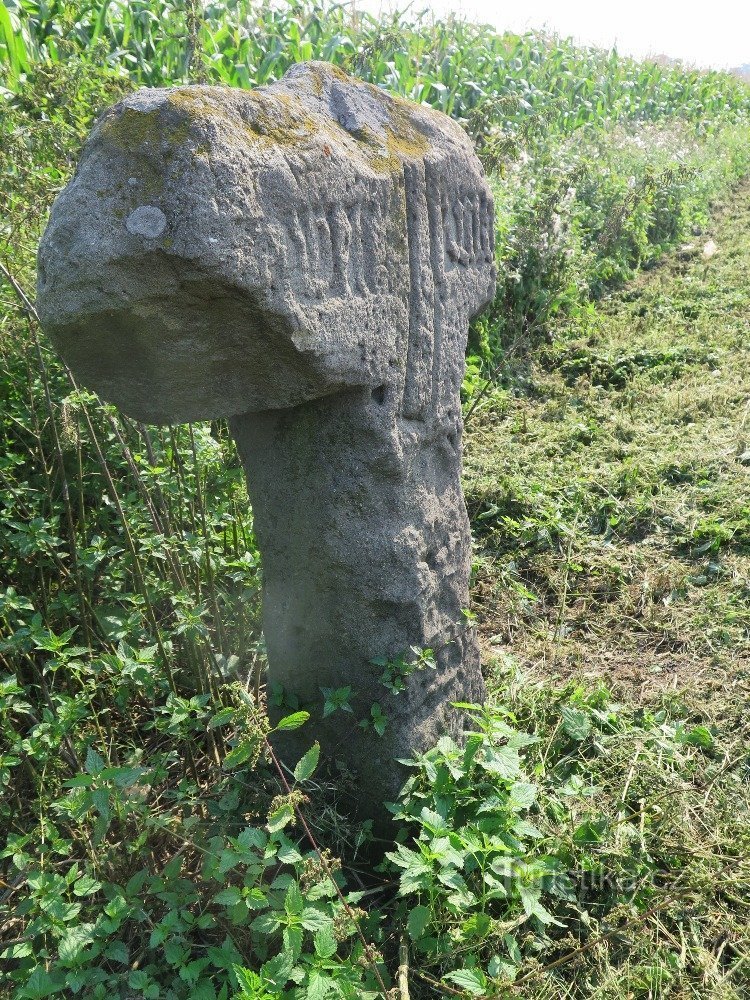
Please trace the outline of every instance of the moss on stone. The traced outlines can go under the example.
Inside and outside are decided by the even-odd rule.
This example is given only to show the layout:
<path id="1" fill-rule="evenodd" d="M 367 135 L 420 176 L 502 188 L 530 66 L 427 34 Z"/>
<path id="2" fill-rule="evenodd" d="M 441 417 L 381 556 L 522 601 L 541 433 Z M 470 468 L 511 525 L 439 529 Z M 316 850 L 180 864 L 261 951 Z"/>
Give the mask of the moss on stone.
<path id="1" fill-rule="evenodd" d="M 128 152 L 133 151 L 145 145 L 154 145 L 166 141 L 171 145 L 178 145 L 186 140 L 190 131 L 189 120 L 184 116 L 177 117 L 163 114 L 163 106 L 143 111 L 127 107 L 115 112 L 104 121 L 101 127 L 100 134 L 104 139 L 123 151 Z"/>

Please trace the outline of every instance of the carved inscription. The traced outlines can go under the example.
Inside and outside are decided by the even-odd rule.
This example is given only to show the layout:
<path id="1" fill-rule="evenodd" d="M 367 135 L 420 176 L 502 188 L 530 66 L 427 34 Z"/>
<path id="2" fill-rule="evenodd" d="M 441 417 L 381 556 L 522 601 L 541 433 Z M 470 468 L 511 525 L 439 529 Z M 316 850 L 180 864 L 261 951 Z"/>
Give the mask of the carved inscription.
<path id="1" fill-rule="evenodd" d="M 375 295 L 392 292 L 396 286 L 397 260 L 386 258 L 386 248 L 381 236 L 389 217 L 389 191 L 383 187 L 346 202 L 338 200 L 329 203 L 287 208 L 280 216 L 284 232 L 286 272 L 298 296 L 311 300 L 335 297 L 346 298 Z"/>

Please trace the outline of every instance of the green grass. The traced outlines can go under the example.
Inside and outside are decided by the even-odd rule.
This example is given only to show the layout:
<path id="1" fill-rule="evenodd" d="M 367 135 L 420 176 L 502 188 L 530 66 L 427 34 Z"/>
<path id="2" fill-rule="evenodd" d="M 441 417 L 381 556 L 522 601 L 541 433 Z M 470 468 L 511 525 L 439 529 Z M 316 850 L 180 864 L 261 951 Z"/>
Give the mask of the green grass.
<path id="1" fill-rule="evenodd" d="M 514 362 L 505 384 L 479 403 L 468 422 L 466 456 L 467 498 L 478 536 L 476 580 L 477 602 L 491 604 L 494 625 L 486 627 L 498 646 L 512 642 L 517 656 L 520 631 L 530 659 L 551 656 L 558 668 L 600 670 L 607 677 L 682 684 L 710 661 L 712 671 L 746 669 L 749 637 L 750 505 L 748 487 L 748 314 L 748 193 L 743 187 L 710 229 L 694 236 L 682 251 L 573 321 L 562 323 L 550 333 L 550 342 Z M 706 260 L 701 252 L 712 235 L 719 253 Z"/>
<path id="2" fill-rule="evenodd" d="M 137 2 L 44 7 L 25 0 L 0 6 L 0 151 L 8 177 L 0 236 L 0 546 L 0 992 L 19 1000 L 41 996 L 227 998 L 239 991 L 258 1000 L 378 997 L 406 973 L 412 1000 L 442 996 L 742 999 L 750 981 L 750 784 L 747 713 L 750 655 L 750 387 L 747 364 L 750 249 L 748 90 L 728 76 L 643 65 L 548 38 L 505 36 L 461 22 L 383 20 L 294 3 L 273 10 L 243 4 L 209 5 L 201 23 L 192 5 Z M 473 595 L 493 705 L 465 750 L 443 742 L 418 762 L 399 806 L 399 843 L 373 843 L 339 811 L 347 780 L 311 751 L 279 776 L 266 738 L 259 560 L 242 470 L 223 424 L 154 429 L 136 425 L 71 383 L 33 320 L 34 251 L 53 197 L 67 181 L 94 115 L 134 86 L 202 79 L 247 86 L 277 77 L 291 61 L 323 56 L 402 94 L 428 101 L 465 121 L 491 173 L 497 202 L 498 297 L 473 332 L 465 390 L 466 492 L 476 542 Z M 711 238 L 719 253 L 701 256 Z"/>

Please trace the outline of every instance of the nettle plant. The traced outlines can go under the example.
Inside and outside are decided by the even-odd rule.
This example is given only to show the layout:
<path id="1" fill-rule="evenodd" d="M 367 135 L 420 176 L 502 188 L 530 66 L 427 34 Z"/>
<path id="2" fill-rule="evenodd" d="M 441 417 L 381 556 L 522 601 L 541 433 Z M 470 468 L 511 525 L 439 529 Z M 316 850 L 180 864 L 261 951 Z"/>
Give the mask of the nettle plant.
<path id="1" fill-rule="evenodd" d="M 476 728 L 461 748 L 450 737 L 443 737 L 435 748 L 404 764 L 414 770 L 392 812 L 401 829 L 400 842 L 385 857 L 399 872 L 400 894 L 409 908 L 403 914 L 415 955 L 441 965 L 459 949 L 467 954 L 465 966 L 447 973 L 443 978 L 473 995 L 484 995 L 489 989 L 514 980 L 521 959 L 521 948 L 513 932 L 522 925 L 544 938 L 550 925 L 562 926 L 545 905 L 545 900 L 575 900 L 575 894 L 563 860 L 539 847 L 544 835 L 527 817 L 536 804 L 538 788 L 525 777 L 520 753 L 539 739 L 512 727 L 512 716 L 499 708 L 463 705 Z M 413 834 L 408 842 L 402 835 L 407 829 Z"/>

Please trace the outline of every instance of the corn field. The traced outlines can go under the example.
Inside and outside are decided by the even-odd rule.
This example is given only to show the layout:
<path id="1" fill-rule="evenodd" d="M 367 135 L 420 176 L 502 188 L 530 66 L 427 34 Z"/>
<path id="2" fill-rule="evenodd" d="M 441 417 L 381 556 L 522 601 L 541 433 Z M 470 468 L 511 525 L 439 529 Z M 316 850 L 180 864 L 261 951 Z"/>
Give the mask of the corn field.
<path id="1" fill-rule="evenodd" d="M 253 87 L 278 79 L 290 65 L 306 59 L 324 59 L 415 101 L 426 102 L 451 115 L 467 118 L 486 101 L 498 102 L 503 120 L 516 126 L 532 115 L 542 116 L 548 128 L 565 135 L 590 121 L 602 125 L 612 120 L 655 121 L 676 117 L 698 122 L 749 110 L 749 89 L 730 75 L 634 61 L 615 54 L 577 47 L 572 42 L 533 34 L 506 34 L 453 17 L 438 22 L 424 13 L 413 18 L 398 13 L 382 19 L 355 11 L 354 4 L 334 4 L 326 7 L 304 0 L 274 6 L 241 0 L 201 5 L 200 0 L 171 3 L 164 0 L 102 0 L 75 5 L 34 0 L 4 0 L 0 8 L 0 61 L 7 89 L 16 93 L 37 66 L 67 59 L 72 53 L 91 54 L 140 85 L 161 86 L 196 80 L 238 87 Z"/>

